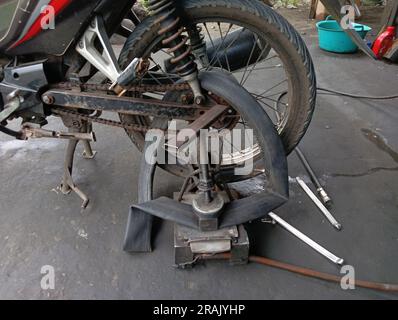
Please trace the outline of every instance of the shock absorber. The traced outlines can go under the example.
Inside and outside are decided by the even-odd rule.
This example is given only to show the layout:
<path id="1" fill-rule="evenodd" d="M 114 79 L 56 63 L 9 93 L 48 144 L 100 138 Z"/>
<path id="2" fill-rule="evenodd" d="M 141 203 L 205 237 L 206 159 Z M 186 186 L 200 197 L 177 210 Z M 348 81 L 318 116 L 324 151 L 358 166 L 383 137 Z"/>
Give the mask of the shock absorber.
<path id="1" fill-rule="evenodd" d="M 186 44 L 189 38 L 183 35 L 184 29 L 180 22 L 180 18 L 177 13 L 176 5 L 174 0 L 149 0 L 149 8 L 151 15 L 157 17 L 156 22 L 160 24 L 159 35 L 163 37 L 162 43 L 165 48 L 167 48 L 167 52 L 173 56 L 169 61 L 169 62 L 173 67 L 174 72 L 178 74 L 182 79 L 189 83 L 194 95 L 195 103 L 199 104 L 203 104 L 205 99 L 202 94 L 198 77 L 198 70 L 192 54 L 192 48 Z"/>
<path id="2" fill-rule="evenodd" d="M 207 50 L 206 42 L 204 41 L 205 37 L 202 33 L 202 27 L 199 27 L 195 25 L 193 25 L 186 28 L 190 39 L 190 42 L 194 56 L 200 61 L 203 67 L 208 67 L 210 63 Z"/>

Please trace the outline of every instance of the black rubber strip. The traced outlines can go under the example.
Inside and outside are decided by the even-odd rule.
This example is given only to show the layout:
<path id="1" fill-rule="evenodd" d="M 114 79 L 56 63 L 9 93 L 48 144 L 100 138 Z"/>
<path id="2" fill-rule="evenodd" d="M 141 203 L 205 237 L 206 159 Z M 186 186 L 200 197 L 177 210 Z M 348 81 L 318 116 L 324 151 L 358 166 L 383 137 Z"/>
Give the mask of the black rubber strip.
<path id="1" fill-rule="evenodd" d="M 22 138 L 22 133 L 20 132 L 15 131 L 8 128 L 2 125 L 0 125 L 0 132 L 2 132 L 15 138 L 21 140 Z"/>

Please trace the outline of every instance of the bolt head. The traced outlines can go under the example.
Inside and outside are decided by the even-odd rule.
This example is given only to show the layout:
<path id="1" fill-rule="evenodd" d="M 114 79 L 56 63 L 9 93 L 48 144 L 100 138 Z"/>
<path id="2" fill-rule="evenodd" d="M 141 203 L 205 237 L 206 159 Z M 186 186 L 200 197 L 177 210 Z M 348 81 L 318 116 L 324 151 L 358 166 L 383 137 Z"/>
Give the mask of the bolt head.
<path id="1" fill-rule="evenodd" d="M 197 105 L 201 105 L 205 103 L 205 97 L 203 96 L 199 96 L 195 97 L 195 102 Z"/>
<path id="2" fill-rule="evenodd" d="M 44 103 L 50 105 L 54 103 L 54 98 L 52 96 L 48 95 L 43 95 L 42 100 Z"/>

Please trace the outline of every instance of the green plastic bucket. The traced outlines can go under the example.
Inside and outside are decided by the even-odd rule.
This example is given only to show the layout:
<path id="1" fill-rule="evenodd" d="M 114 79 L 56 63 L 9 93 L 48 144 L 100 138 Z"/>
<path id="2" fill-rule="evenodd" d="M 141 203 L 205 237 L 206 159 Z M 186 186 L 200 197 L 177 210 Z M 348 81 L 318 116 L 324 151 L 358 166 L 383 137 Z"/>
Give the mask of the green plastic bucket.
<path id="1" fill-rule="evenodd" d="M 347 35 L 338 22 L 334 20 L 333 21 L 330 16 L 323 21 L 318 22 L 316 26 L 317 26 L 319 37 L 319 45 L 321 49 L 331 52 L 340 53 L 353 53 L 358 51 L 358 46 L 353 42 L 348 34 Z M 369 31 L 371 31 L 370 27 L 365 25 L 354 23 L 354 27 L 358 34 L 364 39 Z"/>

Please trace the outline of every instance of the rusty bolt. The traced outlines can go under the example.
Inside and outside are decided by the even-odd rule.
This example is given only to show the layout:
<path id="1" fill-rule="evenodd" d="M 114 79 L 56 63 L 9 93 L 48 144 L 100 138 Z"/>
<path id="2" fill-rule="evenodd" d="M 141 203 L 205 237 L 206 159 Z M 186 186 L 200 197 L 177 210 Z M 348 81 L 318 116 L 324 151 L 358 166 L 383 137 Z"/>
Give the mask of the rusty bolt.
<path id="1" fill-rule="evenodd" d="M 81 122 L 78 120 L 72 120 L 72 126 L 76 128 L 80 128 L 81 126 Z"/>
<path id="2" fill-rule="evenodd" d="M 198 105 L 203 105 L 205 102 L 205 97 L 201 95 L 200 95 L 196 97 L 195 98 L 195 103 Z"/>
<path id="3" fill-rule="evenodd" d="M 54 97 L 49 95 L 43 95 L 42 97 L 42 101 L 46 104 L 50 105 L 54 103 Z"/>
<path id="4" fill-rule="evenodd" d="M 183 103 L 187 103 L 188 101 L 187 95 L 183 94 L 181 97 L 181 102 Z"/>

